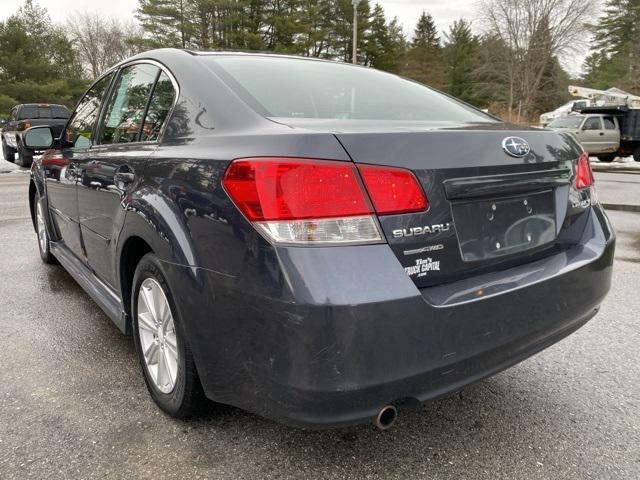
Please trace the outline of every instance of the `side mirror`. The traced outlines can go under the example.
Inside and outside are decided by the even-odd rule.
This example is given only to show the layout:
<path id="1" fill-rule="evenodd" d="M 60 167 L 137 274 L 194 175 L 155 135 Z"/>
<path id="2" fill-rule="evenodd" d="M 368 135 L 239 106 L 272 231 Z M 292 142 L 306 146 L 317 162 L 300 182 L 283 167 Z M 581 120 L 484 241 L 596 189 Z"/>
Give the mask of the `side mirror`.
<path id="1" fill-rule="evenodd" d="M 38 127 L 33 127 L 26 130 L 23 135 L 23 143 L 26 148 L 33 151 L 40 150 L 47 150 L 53 145 L 54 141 L 53 132 L 51 128 L 47 126 L 36 126 Z"/>

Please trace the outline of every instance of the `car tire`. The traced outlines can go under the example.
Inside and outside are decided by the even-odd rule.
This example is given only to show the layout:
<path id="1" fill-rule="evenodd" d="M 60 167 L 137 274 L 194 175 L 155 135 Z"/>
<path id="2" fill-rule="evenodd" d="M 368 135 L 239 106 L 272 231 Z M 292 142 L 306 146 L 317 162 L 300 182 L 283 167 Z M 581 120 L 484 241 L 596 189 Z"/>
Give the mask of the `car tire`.
<path id="1" fill-rule="evenodd" d="M 617 157 L 615 154 L 613 155 L 602 155 L 597 157 L 601 162 L 610 163 L 614 161 Z"/>
<path id="2" fill-rule="evenodd" d="M 33 161 L 33 157 L 31 153 L 27 151 L 22 147 L 20 143 L 18 143 L 18 157 L 15 162 L 18 165 L 22 167 L 27 168 L 31 167 Z"/>
<path id="3" fill-rule="evenodd" d="M 47 223 L 47 219 L 45 213 L 45 208 L 43 199 L 37 194 L 34 208 L 35 224 L 38 242 L 40 257 L 45 264 L 55 264 L 56 260 L 50 250 L 50 240 L 46 225 Z"/>
<path id="4" fill-rule="evenodd" d="M 174 418 L 188 418 L 197 415 L 202 409 L 206 401 L 181 319 L 176 308 L 173 296 L 160 262 L 153 253 L 144 256 L 137 265 L 134 276 L 131 300 L 131 307 L 135 347 L 147 388 L 156 404 L 165 412 Z"/>
<path id="5" fill-rule="evenodd" d="M 633 153 L 633 157 L 636 162 L 640 162 L 640 146 L 636 148 Z"/>
<path id="6" fill-rule="evenodd" d="M 10 162 L 13 163 L 15 162 L 15 156 L 16 150 L 6 144 L 6 142 L 3 137 L 2 142 L 2 148 L 3 156 L 5 160 Z"/>

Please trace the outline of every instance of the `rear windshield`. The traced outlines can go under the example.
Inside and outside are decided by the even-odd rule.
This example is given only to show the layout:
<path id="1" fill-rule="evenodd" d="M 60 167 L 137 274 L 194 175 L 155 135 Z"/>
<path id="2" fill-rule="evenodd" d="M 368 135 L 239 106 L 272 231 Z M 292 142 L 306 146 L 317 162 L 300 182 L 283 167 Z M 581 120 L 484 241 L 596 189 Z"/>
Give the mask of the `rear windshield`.
<path id="1" fill-rule="evenodd" d="M 298 59 L 262 56 L 205 56 L 199 57 L 249 104 L 266 117 L 359 120 L 445 121 L 466 123 L 495 122 L 493 118 L 475 109 L 415 82 L 397 76 L 372 69 L 336 63 Z"/>
<path id="2" fill-rule="evenodd" d="M 575 117 L 565 117 L 557 119 L 551 122 L 548 126 L 551 128 L 579 128 L 581 124 L 585 117 Z"/>
<path id="3" fill-rule="evenodd" d="M 21 106 L 19 113 L 19 120 L 26 119 L 69 119 L 69 112 L 66 107 L 59 105 L 48 105 L 44 106 L 32 105 Z"/>

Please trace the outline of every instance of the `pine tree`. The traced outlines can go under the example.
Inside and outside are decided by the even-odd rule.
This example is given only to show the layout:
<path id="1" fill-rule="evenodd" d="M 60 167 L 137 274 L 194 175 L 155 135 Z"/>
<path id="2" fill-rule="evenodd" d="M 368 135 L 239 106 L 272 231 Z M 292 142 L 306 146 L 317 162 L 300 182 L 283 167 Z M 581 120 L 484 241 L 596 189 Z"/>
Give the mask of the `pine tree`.
<path id="1" fill-rule="evenodd" d="M 640 0 L 607 0 L 603 16 L 594 28 L 595 32 L 594 48 L 588 62 L 584 81 L 596 87 L 605 88 L 616 86 L 640 94 Z"/>
<path id="2" fill-rule="evenodd" d="M 301 53 L 299 44 L 296 43 L 296 38 L 300 31 L 300 20 L 302 15 L 302 11 L 299 7 L 299 0 L 271 0 L 266 2 L 263 10 L 264 14 L 262 19 L 264 27 L 264 45 L 267 50 L 288 53 Z"/>
<path id="3" fill-rule="evenodd" d="M 383 8 L 378 4 L 376 4 L 372 13 L 368 31 L 365 34 L 362 48 L 365 58 L 365 64 L 380 69 L 387 70 L 393 67 L 393 58 L 390 57 L 388 50 L 390 40 L 388 28 Z"/>
<path id="4" fill-rule="evenodd" d="M 386 47 L 386 51 L 390 58 L 388 62 L 389 66 L 384 69 L 394 73 L 398 73 L 402 71 L 405 66 L 407 50 L 407 41 L 404 34 L 402 26 L 397 17 L 394 17 L 388 25 L 388 43 Z"/>
<path id="5" fill-rule="evenodd" d="M 412 43 L 412 47 L 417 48 L 436 49 L 440 48 L 440 39 L 438 35 L 434 20 L 431 14 L 423 11 L 419 19 L 414 33 L 414 37 Z"/>
<path id="6" fill-rule="evenodd" d="M 442 88 L 444 85 L 444 79 L 442 51 L 436 25 L 431 14 L 427 13 L 423 11 L 418 21 L 407 57 L 407 63 L 403 73 L 407 76 L 417 81 L 431 86 L 435 88 Z"/>
<path id="7" fill-rule="evenodd" d="M 331 14 L 332 22 L 329 37 L 330 46 L 328 55 L 330 58 L 342 60 L 346 62 L 352 62 L 352 42 L 353 20 L 353 6 L 351 0 L 334 0 Z M 358 62 L 361 60 L 363 41 L 366 35 L 369 25 L 371 14 L 370 5 L 368 0 L 362 0 L 357 7 L 358 31 Z"/>
<path id="8" fill-rule="evenodd" d="M 478 104 L 474 79 L 474 72 L 477 66 L 478 38 L 473 35 L 470 22 L 460 19 L 452 24 L 445 36 L 445 44 L 443 53 L 444 63 L 444 78 L 447 92 L 456 97 L 473 104 Z"/>
<path id="9" fill-rule="evenodd" d="M 333 2 L 330 0 L 301 0 L 300 7 L 303 13 L 300 19 L 300 29 L 301 33 L 298 40 L 300 48 L 304 55 L 315 57 L 327 57 L 330 48 L 329 35 L 332 30 L 333 26 L 332 14 L 333 10 Z"/>
<path id="10" fill-rule="evenodd" d="M 145 46 L 150 48 L 163 47 L 190 48 L 195 31 L 195 27 L 191 20 L 196 16 L 194 9 L 195 5 L 193 0 L 140 0 L 136 16 L 147 35 L 144 40 Z"/>
<path id="11" fill-rule="evenodd" d="M 81 68 L 70 41 L 66 37 L 63 31 L 52 23 L 47 10 L 30 1 L 26 0 L 22 8 L 16 13 L 0 24 L 0 112 L 5 115 L 16 103 L 37 102 L 64 103 L 72 107 L 87 83 L 81 78 Z"/>

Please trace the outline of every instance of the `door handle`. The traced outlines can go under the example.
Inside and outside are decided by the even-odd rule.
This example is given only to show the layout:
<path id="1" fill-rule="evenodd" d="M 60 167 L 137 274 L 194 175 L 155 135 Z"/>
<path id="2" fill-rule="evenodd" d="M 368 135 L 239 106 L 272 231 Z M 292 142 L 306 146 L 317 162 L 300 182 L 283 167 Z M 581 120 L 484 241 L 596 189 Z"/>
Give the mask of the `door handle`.
<path id="1" fill-rule="evenodd" d="M 604 132 L 600 132 L 599 134 L 600 136 L 604 136 Z"/>

